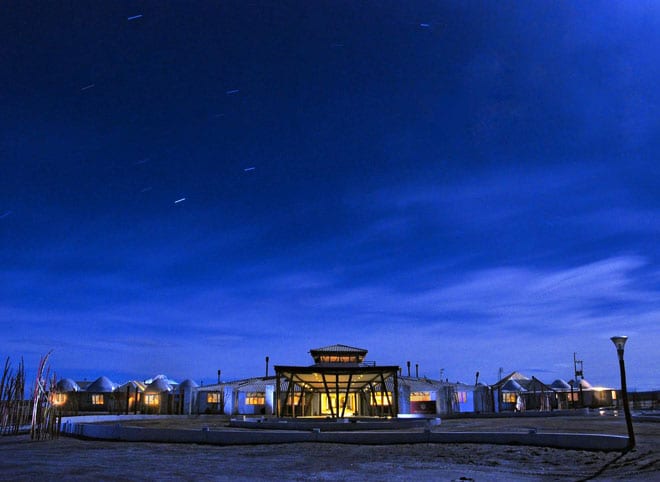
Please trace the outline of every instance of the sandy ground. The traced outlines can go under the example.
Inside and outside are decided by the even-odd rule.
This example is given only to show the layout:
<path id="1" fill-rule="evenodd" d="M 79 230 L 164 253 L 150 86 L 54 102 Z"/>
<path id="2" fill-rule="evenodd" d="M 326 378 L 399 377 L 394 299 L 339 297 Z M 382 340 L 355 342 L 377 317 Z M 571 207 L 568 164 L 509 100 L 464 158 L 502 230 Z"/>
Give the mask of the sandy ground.
<path id="1" fill-rule="evenodd" d="M 0 437 L 0 480 L 54 480 L 310 480 L 416 480 L 466 481 L 555 480 L 660 480 L 660 422 L 636 422 L 635 427 L 638 445 L 634 450 L 625 454 L 552 449 L 535 447 L 464 444 L 434 444 L 375 446 L 364 446 L 333 444 L 300 444 L 226 447 L 194 445 L 86 441 L 64 437 L 54 440 L 33 442 L 26 436 Z M 620 417 L 584 417 L 445 420 L 436 430 L 526 431 L 533 427 L 539 431 L 625 434 L 625 423 Z M 225 421 L 210 416 L 175 421 L 141 422 L 142 426 L 167 426 L 221 429 Z"/>

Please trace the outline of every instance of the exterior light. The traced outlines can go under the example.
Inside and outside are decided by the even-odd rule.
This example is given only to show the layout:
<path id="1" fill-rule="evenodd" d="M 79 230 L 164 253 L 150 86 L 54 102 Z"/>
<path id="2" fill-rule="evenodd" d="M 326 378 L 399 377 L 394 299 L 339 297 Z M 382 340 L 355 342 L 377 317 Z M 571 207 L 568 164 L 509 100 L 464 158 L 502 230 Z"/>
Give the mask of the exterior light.
<path id="1" fill-rule="evenodd" d="M 628 445 L 626 451 L 633 449 L 635 445 L 635 439 L 628 399 L 624 358 L 624 347 L 627 340 L 627 336 L 615 336 L 611 338 L 617 350 L 619 361 L 621 384 L 622 400 L 628 433 Z"/>
<path id="2" fill-rule="evenodd" d="M 628 337 L 626 336 L 614 336 L 610 338 L 616 347 L 618 352 L 622 352 L 624 351 L 624 347 L 626 343 Z"/>

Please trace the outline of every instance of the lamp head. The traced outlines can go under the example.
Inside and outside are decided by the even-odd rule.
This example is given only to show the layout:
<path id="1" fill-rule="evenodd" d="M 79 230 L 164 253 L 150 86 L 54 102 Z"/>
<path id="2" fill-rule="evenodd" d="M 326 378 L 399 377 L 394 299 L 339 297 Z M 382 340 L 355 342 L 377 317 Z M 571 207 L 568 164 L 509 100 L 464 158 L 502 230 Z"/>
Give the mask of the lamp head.
<path id="1" fill-rule="evenodd" d="M 618 350 L 616 351 L 623 351 L 626 342 L 628 337 L 626 336 L 614 336 L 610 338 Z"/>

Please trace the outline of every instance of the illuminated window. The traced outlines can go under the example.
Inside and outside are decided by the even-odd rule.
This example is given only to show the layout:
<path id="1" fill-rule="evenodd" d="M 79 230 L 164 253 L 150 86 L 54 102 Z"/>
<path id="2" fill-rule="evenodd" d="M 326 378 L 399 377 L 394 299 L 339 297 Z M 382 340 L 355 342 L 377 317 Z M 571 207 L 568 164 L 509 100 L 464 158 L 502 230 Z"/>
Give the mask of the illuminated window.
<path id="1" fill-rule="evenodd" d="M 340 394 L 338 403 L 336 394 L 331 394 L 329 399 L 326 393 L 322 398 L 321 413 L 326 414 L 334 413 L 336 414 L 342 412 L 346 416 L 352 416 L 355 411 L 355 407 L 357 406 L 355 393 L 349 393 L 347 398 L 345 394 Z"/>
<path id="2" fill-rule="evenodd" d="M 211 392 L 207 393 L 207 403 L 212 404 L 219 404 L 221 403 L 222 395 L 220 392 Z"/>
<path id="3" fill-rule="evenodd" d="M 503 403 L 516 403 L 517 399 L 517 394 L 515 393 L 502 393 L 502 399 Z"/>
<path id="4" fill-rule="evenodd" d="M 420 402 L 433 401 L 434 399 L 431 392 L 411 392 L 410 397 L 410 401 L 413 402 Z"/>
<path id="5" fill-rule="evenodd" d="M 615 390 L 612 390 L 611 392 L 612 400 L 616 400 L 617 398 L 617 394 Z"/>
<path id="6" fill-rule="evenodd" d="M 290 405 L 298 405 L 299 403 L 301 398 L 301 394 L 297 393 L 298 394 L 289 395 L 287 399 L 287 404 Z"/>
<path id="7" fill-rule="evenodd" d="M 454 392 L 454 399 L 456 403 L 466 403 L 467 401 L 467 392 Z"/>
<path id="8" fill-rule="evenodd" d="M 53 393 L 51 397 L 51 403 L 56 406 L 59 406 L 65 404 L 67 399 L 67 394 L 65 393 Z"/>
<path id="9" fill-rule="evenodd" d="M 322 355 L 317 358 L 320 363 L 359 363 L 359 358 L 354 355 Z"/>
<path id="10" fill-rule="evenodd" d="M 383 393 L 377 392 L 372 395 L 372 402 L 377 406 L 389 406 L 392 402 L 392 396 L 393 396 L 392 392 Z"/>
<path id="11" fill-rule="evenodd" d="M 246 395 L 246 404 L 249 405 L 265 405 L 265 393 L 263 392 L 248 392 Z"/>
<path id="12" fill-rule="evenodd" d="M 91 397 L 91 401 L 93 405 L 103 405 L 104 403 L 104 398 L 103 394 L 92 394 Z"/>
<path id="13" fill-rule="evenodd" d="M 150 406 L 157 406 L 159 403 L 159 394 L 145 394 L 145 405 Z"/>

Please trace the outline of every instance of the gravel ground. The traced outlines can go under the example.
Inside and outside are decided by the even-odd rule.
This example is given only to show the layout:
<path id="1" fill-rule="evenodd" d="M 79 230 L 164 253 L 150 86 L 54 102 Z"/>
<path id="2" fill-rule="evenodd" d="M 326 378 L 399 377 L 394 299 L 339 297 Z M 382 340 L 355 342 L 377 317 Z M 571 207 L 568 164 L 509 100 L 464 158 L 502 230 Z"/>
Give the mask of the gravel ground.
<path id="1" fill-rule="evenodd" d="M 660 422 L 640 422 L 635 425 L 638 444 L 634 450 L 625 454 L 552 449 L 535 447 L 464 444 L 432 444 L 377 446 L 365 446 L 334 444 L 299 444 L 221 447 L 189 444 L 163 444 L 87 441 L 64 437 L 48 441 L 30 441 L 28 436 L 0 437 L 0 480 L 91 480 L 307 480 L 416 480 L 508 481 L 513 480 L 660 480 Z M 540 431 L 625 434 L 625 423 L 620 417 L 578 417 L 446 420 L 435 430 L 516 431 L 534 428 Z M 203 417 L 170 421 L 140 422 L 144 426 L 158 426 L 221 429 L 224 420 Z"/>

